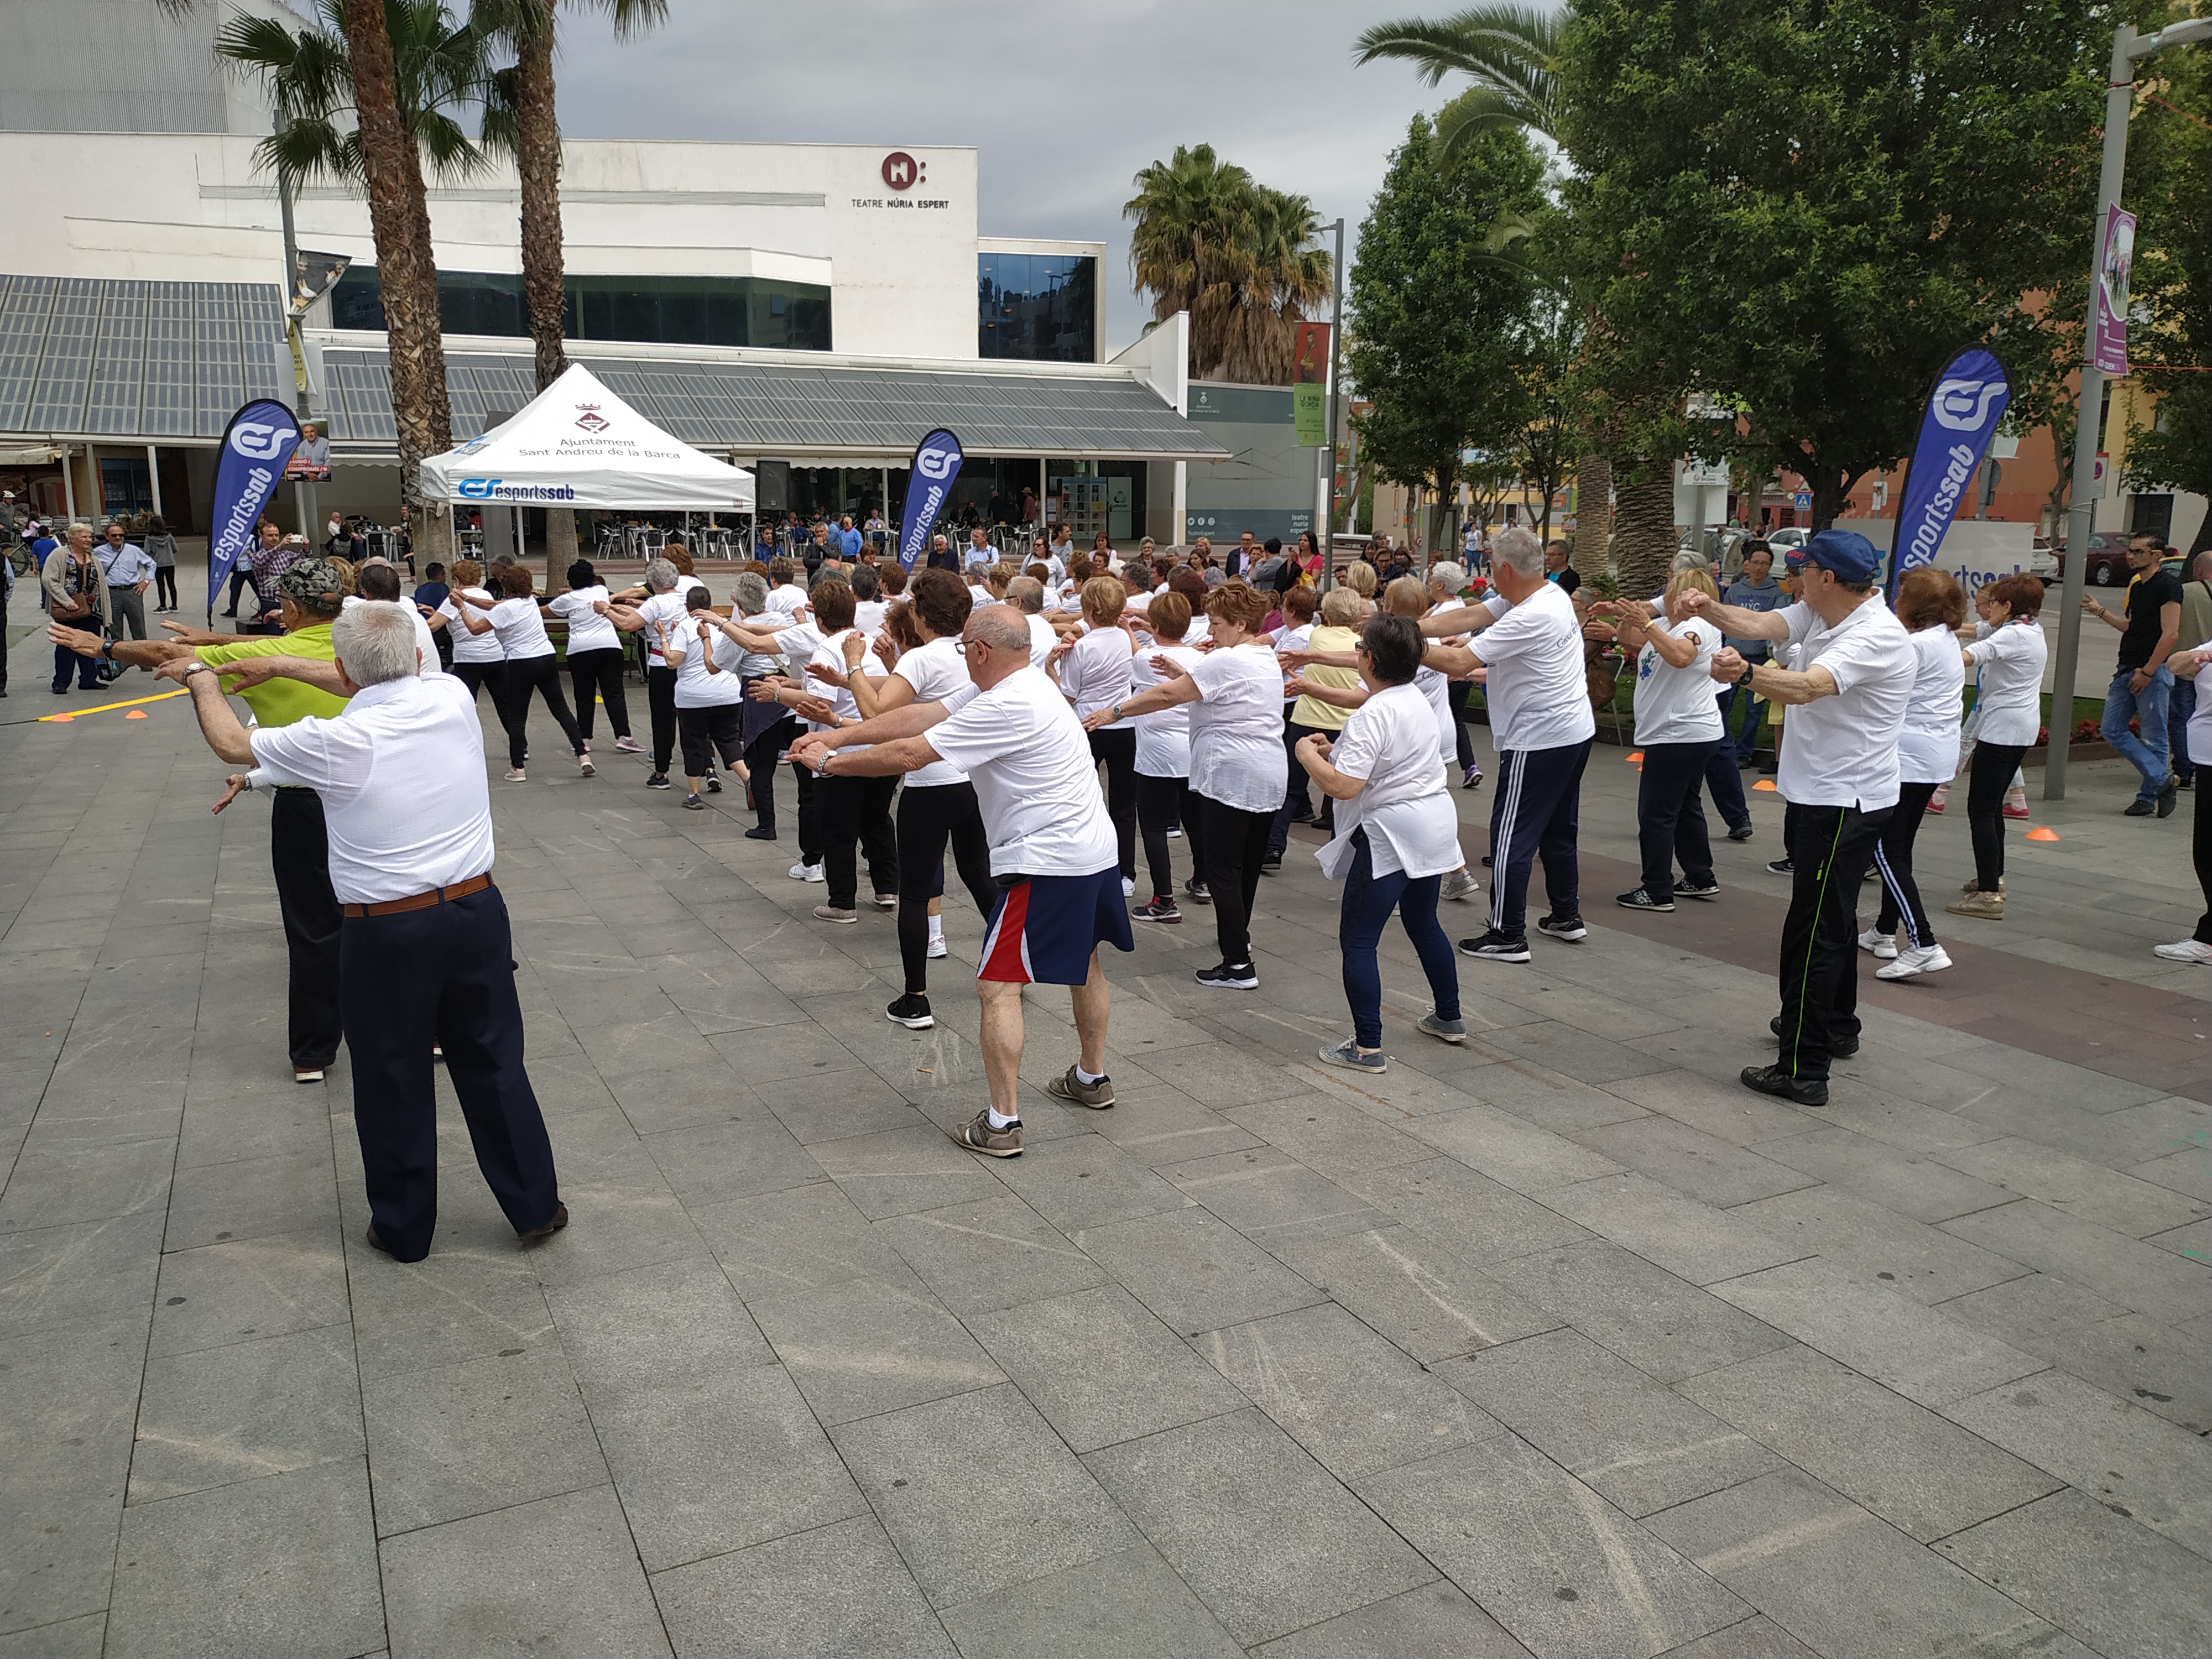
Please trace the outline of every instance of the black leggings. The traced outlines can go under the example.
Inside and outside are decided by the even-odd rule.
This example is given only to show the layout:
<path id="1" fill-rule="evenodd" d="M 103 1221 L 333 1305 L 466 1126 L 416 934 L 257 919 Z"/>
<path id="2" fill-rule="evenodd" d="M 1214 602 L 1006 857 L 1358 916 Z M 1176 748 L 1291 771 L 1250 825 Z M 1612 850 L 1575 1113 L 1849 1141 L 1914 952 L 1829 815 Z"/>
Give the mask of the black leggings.
<path id="1" fill-rule="evenodd" d="M 647 670 L 647 696 L 653 740 L 652 764 L 654 775 L 665 776 L 668 772 L 674 749 L 677 725 L 674 696 L 678 672 L 672 667 L 649 665 Z"/>
<path id="2" fill-rule="evenodd" d="M 888 896 L 900 890 L 899 859 L 889 810 L 899 778 L 826 775 L 817 777 L 813 789 L 820 812 L 827 902 L 833 908 L 856 908 L 858 850 L 865 848 L 872 892 Z"/>
<path id="3" fill-rule="evenodd" d="M 772 832 L 775 825 L 775 781 L 779 754 L 797 736 L 795 723 L 787 714 L 763 731 L 744 751 L 744 763 L 750 775 L 752 801 L 758 826 Z"/>
<path id="4" fill-rule="evenodd" d="M 1900 798 L 1877 840 L 1873 860 L 1882 880 L 1882 896 L 1875 927 L 1883 935 L 1896 933 L 1901 917 L 1907 923 L 1910 945 L 1923 950 L 1937 942 L 1913 872 L 1914 847 L 1928 805 L 1939 784 L 1906 781 L 1900 786 Z"/>
<path id="5" fill-rule="evenodd" d="M 179 605 L 175 568 L 172 567 L 157 567 L 155 573 L 158 606 L 176 610 Z"/>
<path id="6" fill-rule="evenodd" d="M 1997 745 L 1978 741 L 1972 752 L 1967 808 L 1978 887 L 1986 893 L 1998 892 L 2004 872 L 2002 802 L 2026 750 L 2026 745 Z"/>
<path id="7" fill-rule="evenodd" d="M 522 769 L 527 753 L 527 721 L 532 692 L 540 695 L 569 744 L 573 754 L 581 757 L 584 744 L 562 688 L 556 659 L 550 654 L 508 659 L 505 665 L 507 733 L 511 768 Z"/>
<path id="8" fill-rule="evenodd" d="M 940 890 L 943 863 L 948 847 L 961 880 L 987 922 L 999 891 L 990 872 L 988 847 L 975 790 L 969 782 L 939 786 L 906 787 L 899 799 L 896 817 L 898 898 L 897 929 L 907 993 L 918 995 L 927 993 L 927 905 Z"/>
<path id="9" fill-rule="evenodd" d="M 1200 828 L 1206 878 L 1212 898 L 1219 945 L 1224 964 L 1241 965 L 1250 963 L 1249 925 L 1273 813 L 1238 810 L 1194 793 L 1189 797 Z"/>
<path id="10" fill-rule="evenodd" d="M 733 765 L 740 757 L 739 739 L 742 709 L 738 704 L 723 704 L 696 708 L 685 708 L 677 710 L 684 772 L 688 778 L 702 778 L 717 751 L 726 765 Z"/>
<path id="11" fill-rule="evenodd" d="M 630 732 L 623 682 L 623 653 L 619 646 L 568 653 L 566 663 L 575 703 L 574 714 L 580 735 L 588 743 L 592 734 L 595 696 L 605 703 L 611 728 L 617 738 L 628 738 Z"/>
<path id="12" fill-rule="evenodd" d="M 1158 777 L 1139 774 L 1135 776 L 1136 808 L 1155 897 L 1173 899 L 1175 892 L 1167 829 L 1178 823 L 1183 830 L 1192 854 L 1194 879 L 1204 879 L 1204 837 L 1199 814 L 1193 807 L 1187 778 Z"/>
<path id="13" fill-rule="evenodd" d="M 2191 850 L 2194 870 L 2207 906 L 2191 936 L 2199 943 L 2212 945 L 2212 808 L 2208 808 L 2207 797 L 2212 794 L 2212 788 L 2197 787 L 2193 811 Z"/>
<path id="14" fill-rule="evenodd" d="M 504 729 L 507 720 L 504 661 L 455 661 L 452 663 L 450 672 L 471 690 L 472 701 L 481 690 L 489 690 L 495 713 Z"/>
<path id="15" fill-rule="evenodd" d="M 1468 701 L 1474 688 L 1473 682 L 1463 680 L 1451 680 L 1447 685 L 1447 699 L 1454 730 L 1457 763 L 1462 774 L 1474 763 L 1473 746 L 1467 726 Z"/>
<path id="16" fill-rule="evenodd" d="M 1109 815 L 1115 832 L 1120 869 L 1124 878 L 1133 882 L 1135 875 L 1135 730 L 1132 728 L 1103 729 L 1090 733 L 1090 751 L 1095 762 L 1103 762 L 1106 769 L 1106 799 Z"/>

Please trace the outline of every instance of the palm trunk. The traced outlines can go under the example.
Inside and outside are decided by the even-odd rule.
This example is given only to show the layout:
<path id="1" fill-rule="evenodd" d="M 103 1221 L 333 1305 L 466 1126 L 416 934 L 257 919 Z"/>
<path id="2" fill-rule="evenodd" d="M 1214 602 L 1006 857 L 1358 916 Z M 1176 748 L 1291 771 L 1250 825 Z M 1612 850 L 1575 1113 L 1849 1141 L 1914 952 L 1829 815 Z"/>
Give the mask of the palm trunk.
<path id="1" fill-rule="evenodd" d="M 568 366 L 564 348 L 564 256 L 559 191 L 561 158 L 552 59 L 554 40 L 550 27 L 520 39 L 514 79 L 518 170 L 520 186 L 520 250 L 538 390 L 550 387 Z M 546 589 L 550 592 L 565 590 L 567 568 L 576 550 L 575 516 L 571 508 L 546 509 Z"/>
<path id="2" fill-rule="evenodd" d="M 1577 465 L 1577 513 L 1570 561 L 1581 575 L 1594 577 L 1607 572 L 1612 526 L 1612 466 L 1610 456 L 1594 448 L 1583 455 Z"/>
<path id="3" fill-rule="evenodd" d="M 1618 488 L 1619 512 L 1613 552 L 1622 593 L 1638 598 L 1663 590 L 1676 547 L 1672 471 L 1667 463 L 1646 463 Z"/>
<path id="4" fill-rule="evenodd" d="M 417 562 L 450 558 L 449 520 L 442 505 L 424 503 L 419 493 L 420 460 L 451 447 L 451 423 L 430 224 L 417 148 L 406 133 L 398 106 L 397 76 L 383 6 L 357 3 L 344 8 L 343 16 L 353 77 L 362 157 L 387 328 L 390 375 L 402 477 L 402 503 Z"/>

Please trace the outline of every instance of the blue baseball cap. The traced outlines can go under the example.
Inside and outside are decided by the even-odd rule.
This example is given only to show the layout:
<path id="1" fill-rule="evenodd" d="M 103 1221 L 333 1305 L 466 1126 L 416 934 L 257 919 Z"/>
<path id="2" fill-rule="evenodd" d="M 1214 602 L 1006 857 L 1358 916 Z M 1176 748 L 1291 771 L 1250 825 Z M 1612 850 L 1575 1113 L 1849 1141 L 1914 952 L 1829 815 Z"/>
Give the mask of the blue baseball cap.
<path id="1" fill-rule="evenodd" d="M 1842 582 L 1865 583 L 1874 580 L 1880 568 L 1880 556 L 1869 540 L 1856 532 L 1830 528 L 1810 538 L 1802 549 L 1802 562 L 1823 567 Z"/>

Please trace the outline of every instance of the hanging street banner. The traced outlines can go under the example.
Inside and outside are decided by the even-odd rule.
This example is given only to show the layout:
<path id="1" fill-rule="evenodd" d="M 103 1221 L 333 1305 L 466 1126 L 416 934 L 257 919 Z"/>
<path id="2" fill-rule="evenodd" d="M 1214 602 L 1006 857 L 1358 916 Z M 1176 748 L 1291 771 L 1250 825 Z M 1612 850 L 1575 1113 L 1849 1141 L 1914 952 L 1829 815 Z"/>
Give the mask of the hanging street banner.
<path id="1" fill-rule="evenodd" d="M 256 542 L 258 521 L 278 486 L 301 436 L 300 424 L 288 406 L 273 400 L 257 400 L 241 407 L 231 418 L 224 433 L 215 479 L 210 516 L 208 608 L 210 614 L 234 565 Z"/>
<path id="2" fill-rule="evenodd" d="M 1303 447 L 1325 447 L 1328 444 L 1326 389 L 1329 369 L 1330 325 L 1300 321 L 1296 326 L 1292 386 L 1292 402 L 1296 446 Z"/>
<path id="3" fill-rule="evenodd" d="M 2108 376 L 2126 376 L 2129 372 L 2126 348 L 2128 301 L 2136 216 L 2115 206 L 2108 211 L 2094 297 L 2093 361 L 2096 368 Z"/>
<path id="4" fill-rule="evenodd" d="M 1995 356 L 1974 347 L 1959 354 L 1941 373 L 1930 393 L 1899 496 L 1893 541 L 1889 587 L 1893 595 L 1903 571 L 1934 562 L 1959 505 L 1995 436 L 2011 397 L 2008 380 Z"/>
<path id="5" fill-rule="evenodd" d="M 927 551 L 930 535 L 962 467 L 963 454 L 957 437 L 948 429 L 938 428 L 923 436 L 914 453 L 903 511 L 899 557 L 902 567 L 911 573 Z"/>

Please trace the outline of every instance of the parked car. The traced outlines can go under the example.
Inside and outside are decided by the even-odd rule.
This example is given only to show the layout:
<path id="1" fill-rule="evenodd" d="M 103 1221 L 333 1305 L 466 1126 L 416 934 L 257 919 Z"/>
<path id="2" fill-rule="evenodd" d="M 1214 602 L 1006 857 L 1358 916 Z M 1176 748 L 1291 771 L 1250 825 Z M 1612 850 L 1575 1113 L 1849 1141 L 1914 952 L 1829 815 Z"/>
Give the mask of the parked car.
<path id="1" fill-rule="evenodd" d="M 2047 538 L 2038 537 L 2033 539 L 2029 559 L 2026 568 L 2027 574 L 2033 575 L 2049 586 L 2059 580 L 2060 568 L 2051 541 Z"/>
<path id="2" fill-rule="evenodd" d="M 2084 578 L 2087 585 L 2108 587 L 2124 585 L 2129 579 L 2130 570 L 2126 558 L 2128 538 L 2124 532 L 2093 532 L 2089 538 Z M 2055 568 L 2051 580 L 2064 580 L 2068 549 L 2064 538 L 2053 544 L 2052 553 Z"/>
<path id="3" fill-rule="evenodd" d="M 1806 528 L 1792 526 L 1776 530 L 1768 533 L 1765 537 L 1770 547 L 1778 556 L 1788 550 L 1802 546 L 1810 538 L 1811 532 Z"/>

